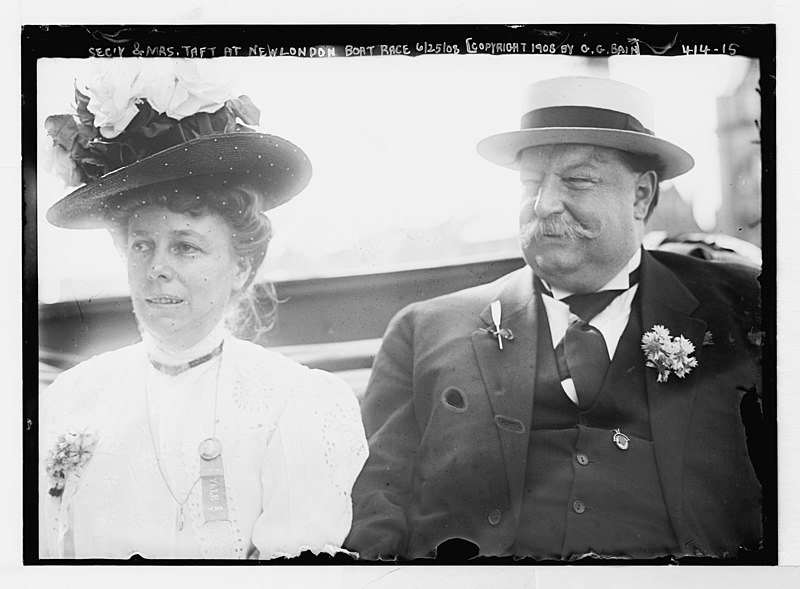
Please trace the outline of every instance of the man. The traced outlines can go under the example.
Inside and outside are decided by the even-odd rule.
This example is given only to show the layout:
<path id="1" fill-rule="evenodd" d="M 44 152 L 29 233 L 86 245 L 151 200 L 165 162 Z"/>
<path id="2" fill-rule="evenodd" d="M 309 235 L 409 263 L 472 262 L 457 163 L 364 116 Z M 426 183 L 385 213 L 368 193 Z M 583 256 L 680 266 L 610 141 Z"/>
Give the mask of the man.
<path id="1" fill-rule="evenodd" d="M 520 130 L 489 137 L 478 144 L 479 153 L 492 162 L 519 170 L 523 191 L 519 231 L 526 267 L 495 282 L 409 306 L 390 322 L 362 407 L 371 455 L 354 488 L 354 523 L 346 545 L 368 559 L 431 557 L 454 541 L 473 543 L 479 555 L 571 559 L 587 555 L 646 558 L 670 555 L 736 556 L 741 546 L 757 546 L 762 534 L 761 487 L 749 455 L 746 408 L 756 405 L 760 389 L 759 349 L 754 345 L 760 328 L 758 283 L 751 269 L 641 249 L 645 223 L 658 198 L 659 182 L 687 172 L 695 163 L 686 151 L 652 134 L 652 102 L 642 90 L 610 79 L 558 78 L 531 85 Z"/>

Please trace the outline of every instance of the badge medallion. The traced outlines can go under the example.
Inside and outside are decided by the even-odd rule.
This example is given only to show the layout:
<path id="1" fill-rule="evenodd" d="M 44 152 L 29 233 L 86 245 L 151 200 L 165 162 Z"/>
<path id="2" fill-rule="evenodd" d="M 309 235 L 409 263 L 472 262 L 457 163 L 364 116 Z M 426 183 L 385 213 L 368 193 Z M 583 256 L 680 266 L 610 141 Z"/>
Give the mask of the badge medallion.
<path id="1" fill-rule="evenodd" d="M 624 451 L 628 449 L 630 440 L 629 437 L 622 433 L 619 428 L 613 429 L 613 441 L 619 449 Z"/>
<path id="2" fill-rule="evenodd" d="M 210 461 L 213 460 L 221 455 L 222 448 L 222 444 L 220 440 L 216 438 L 206 438 L 199 446 L 198 451 L 201 458 L 206 461 Z"/>

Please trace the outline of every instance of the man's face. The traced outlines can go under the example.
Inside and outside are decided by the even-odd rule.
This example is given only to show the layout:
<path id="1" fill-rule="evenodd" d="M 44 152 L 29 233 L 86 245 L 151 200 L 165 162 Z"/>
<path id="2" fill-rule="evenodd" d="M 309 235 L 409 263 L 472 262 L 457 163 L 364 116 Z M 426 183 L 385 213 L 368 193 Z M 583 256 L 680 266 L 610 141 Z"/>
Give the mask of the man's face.
<path id="1" fill-rule="evenodd" d="M 601 287 L 621 270 L 640 245 L 643 233 L 644 220 L 656 187 L 655 173 L 639 174 L 630 170 L 616 150 L 586 145 L 565 144 L 528 148 L 522 155 L 520 171 L 523 193 L 520 215 L 520 237 L 525 259 L 535 272 L 553 286 L 576 292 L 591 292 Z"/>

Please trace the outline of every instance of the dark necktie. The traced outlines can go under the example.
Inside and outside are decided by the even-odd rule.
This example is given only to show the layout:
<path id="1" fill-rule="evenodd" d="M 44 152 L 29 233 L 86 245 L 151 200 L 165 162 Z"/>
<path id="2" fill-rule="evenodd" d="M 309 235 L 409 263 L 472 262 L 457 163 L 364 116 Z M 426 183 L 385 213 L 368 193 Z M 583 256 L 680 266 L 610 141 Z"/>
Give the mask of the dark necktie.
<path id="1" fill-rule="evenodd" d="M 602 333 L 588 322 L 610 304 L 613 300 L 625 290 L 606 290 L 593 293 L 573 295 L 564 298 L 563 302 L 568 304 L 571 313 L 570 322 L 564 337 L 555 348 L 559 374 L 562 381 L 571 377 L 577 394 L 580 408 L 585 411 L 593 405 L 600 391 L 610 364 L 607 347 Z M 551 291 L 537 280 L 537 286 L 544 295 L 552 296 Z M 629 284 L 634 284 L 639 277 L 632 275 Z"/>
<path id="2" fill-rule="evenodd" d="M 568 373 L 566 378 L 571 377 L 573 381 L 581 409 L 586 410 L 592 406 L 598 396 L 610 364 L 606 343 L 602 333 L 588 322 L 624 290 L 613 290 L 581 295 L 572 295 L 563 300 L 571 307 L 570 323 L 563 339 L 559 346 L 563 348 L 563 354 Z M 558 358 L 559 352 L 557 348 L 556 353 Z"/>

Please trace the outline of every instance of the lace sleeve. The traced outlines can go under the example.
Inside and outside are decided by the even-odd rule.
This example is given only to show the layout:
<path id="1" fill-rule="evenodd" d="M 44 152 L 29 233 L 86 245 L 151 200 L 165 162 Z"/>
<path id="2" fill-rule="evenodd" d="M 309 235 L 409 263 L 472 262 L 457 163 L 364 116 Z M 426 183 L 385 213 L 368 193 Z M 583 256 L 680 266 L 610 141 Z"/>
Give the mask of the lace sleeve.
<path id="1" fill-rule="evenodd" d="M 60 500 L 50 495 L 49 490 L 51 485 L 47 471 L 47 460 L 56 436 L 57 426 L 54 422 L 60 414 L 59 407 L 71 388 L 69 384 L 71 380 L 68 374 L 61 374 L 44 392 L 39 399 L 39 421 L 38 500 L 39 556 L 43 558 L 55 558 L 59 556 L 57 545 L 59 526 L 58 520 Z"/>
<path id="2" fill-rule="evenodd" d="M 86 426 L 86 421 L 97 400 L 99 389 L 93 386 L 80 386 L 86 379 L 86 375 L 92 373 L 96 362 L 85 362 L 59 375 L 41 396 L 39 407 L 39 461 L 38 478 L 39 508 L 39 552 L 41 558 L 64 557 L 64 544 L 67 526 L 65 509 L 68 505 L 63 497 L 68 497 L 74 489 L 68 479 L 67 487 L 61 490 L 61 495 L 51 495 L 50 490 L 54 483 L 50 478 L 47 468 L 48 458 L 59 436 L 71 430 L 82 431 Z"/>
<path id="3" fill-rule="evenodd" d="M 307 371 L 303 385 L 297 389 L 288 401 L 267 449 L 262 466 L 263 512 L 254 526 L 253 541 L 262 558 L 299 555 L 303 551 L 334 553 L 342 551 L 341 545 L 349 530 L 352 519 L 351 488 L 367 457 L 367 445 L 356 398 L 351 389 L 337 377 L 321 371 Z"/>
<path id="4" fill-rule="evenodd" d="M 137 345 L 95 356 L 60 374 L 41 395 L 39 406 L 39 466 L 38 470 L 40 557 L 47 558 L 71 556 L 70 502 L 79 485 L 79 468 L 68 471 L 59 492 L 54 495 L 49 492 L 56 482 L 49 477 L 47 466 L 48 460 L 60 437 L 70 432 L 89 434 L 97 440 L 99 431 L 108 420 L 108 409 L 113 406 L 114 392 L 123 395 L 122 387 L 135 387 L 143 358 Z"/>

